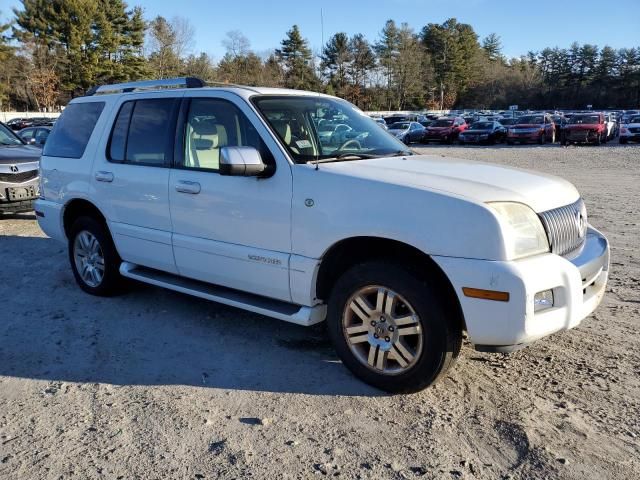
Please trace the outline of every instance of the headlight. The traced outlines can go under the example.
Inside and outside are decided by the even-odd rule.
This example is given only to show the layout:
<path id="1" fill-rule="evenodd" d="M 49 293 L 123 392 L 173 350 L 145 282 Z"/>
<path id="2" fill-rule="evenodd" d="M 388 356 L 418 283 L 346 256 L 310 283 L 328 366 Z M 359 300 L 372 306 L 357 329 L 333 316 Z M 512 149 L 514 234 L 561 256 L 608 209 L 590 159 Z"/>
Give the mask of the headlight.
<path id="1" fill-rule="evenodd" d="M 507 202 L 495 202 L 488 205 L 497 212 L 504 236 L 507 256 L 511 260 L 546 252 L 550 250 L 546 233 L 542 224 L 536 213 L 529 207 L 521 203 Z"/>

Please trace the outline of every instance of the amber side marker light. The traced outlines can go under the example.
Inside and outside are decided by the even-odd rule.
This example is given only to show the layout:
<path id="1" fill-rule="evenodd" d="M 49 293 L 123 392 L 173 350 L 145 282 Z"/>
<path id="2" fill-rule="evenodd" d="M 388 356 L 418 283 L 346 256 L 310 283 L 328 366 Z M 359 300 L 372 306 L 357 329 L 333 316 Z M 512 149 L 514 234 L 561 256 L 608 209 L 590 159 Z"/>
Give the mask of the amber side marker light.
<path id="1" fill-rule="evenodd" d="M 463 291 L 464 295 L 468 297 L 475 298 L 505 302 L 509 302 L 509 293 L 505 292 L 489 290 L 478 289 L 474 288 L 463 287 Z"/>

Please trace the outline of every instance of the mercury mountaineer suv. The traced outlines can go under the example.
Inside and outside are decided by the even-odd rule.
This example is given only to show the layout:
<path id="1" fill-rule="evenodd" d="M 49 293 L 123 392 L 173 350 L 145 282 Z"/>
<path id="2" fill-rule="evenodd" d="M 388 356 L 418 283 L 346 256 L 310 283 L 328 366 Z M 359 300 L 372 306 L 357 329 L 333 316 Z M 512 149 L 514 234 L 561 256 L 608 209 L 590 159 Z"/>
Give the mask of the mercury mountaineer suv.
<path id="1" fill-rule="evenodd" d="M 394 392 L 419 391 L 443 375 L 459 354 L 464 330 L 478 351 L 511 352 L 555 332 L 575 327 L 598 306 L 605 290 L 609 268 L 609 246 L 605 237 L 587 223 L 585 204 L 574 186 L 560 178 L 518 169 L 439 156 L 416 155 L 357 108 L 344 100 L 312 92 L 235 86 L 207 87 L 199 79 L 188 78 L 101 86 L 72 101 L 56 123 L 45 146 L 41 162 L 42 187 L 35 207 L 40 226 L 52 238 L 67 242 L 71 268 L 79 287 L 90 294 L 109 295 L 118 291 L 126 277 L 302 325 L 325 322 L 339 358 L 356 376 L 381 389 Z M 338 121 L 351 127 L 350 134 L 341 144 L 320 142 L 318 124 Z"/>

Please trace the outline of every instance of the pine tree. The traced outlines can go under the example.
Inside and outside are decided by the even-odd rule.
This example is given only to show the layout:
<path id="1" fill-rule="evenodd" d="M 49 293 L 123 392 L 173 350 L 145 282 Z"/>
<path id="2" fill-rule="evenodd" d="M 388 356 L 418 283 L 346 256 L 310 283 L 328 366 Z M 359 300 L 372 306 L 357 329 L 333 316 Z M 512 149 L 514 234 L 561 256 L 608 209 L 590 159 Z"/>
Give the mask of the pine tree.
<path id="1" fill-rule="evenodd" d="M 500 37 L 496 33 L 492 33 L 483 39 L 482 44 L 482 48 L 490 61 L 496 62 L 505 60 L 502 54 L 502 45 Z"/>
<path id="2" fill-rule="evenodd" d="M 329 81 L 334 90 L 335 94 L 344 98 L 348 97 L 349 84 L 350 80 L 348 76 L 350 69 L 351 62 L 353 61 L 352 52 L 349 45 L 349 39 L 347 33 L 340 32 L 333 35 L 324 47 L 321 62 L 321 68 L 325 71 Z"/>
<path id="3" fill-rule="evenodd" d="M 287 32 L 286 38 L 282 40 L 280 49 L 276 50 L 276 55 L 282 64 L 284 71 L 284 78 L 285 86 L 289 88 L 300 89 L 313 89 L 318 87 L 319 83 L 314 71 L 312 63 L 312 55 L 307 41 L 303 38 L 297 25 L 293 25 L 292 29 Z"/>

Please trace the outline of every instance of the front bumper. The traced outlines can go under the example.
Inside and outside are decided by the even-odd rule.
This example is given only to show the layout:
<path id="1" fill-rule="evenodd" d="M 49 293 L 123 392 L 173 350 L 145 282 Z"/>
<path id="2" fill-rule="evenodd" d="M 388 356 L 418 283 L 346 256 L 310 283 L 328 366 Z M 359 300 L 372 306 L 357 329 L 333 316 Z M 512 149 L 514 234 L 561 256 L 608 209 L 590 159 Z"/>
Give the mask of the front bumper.
<path id="1" fill-rule="evenodd" d="M 443 257 L 433 257 L 449 278 L 456 291 L 464 315 L 466 327 L 470 340 L 478 350 L 503 351 L 514 350 L 553 333 L 575 327 L 598 306 L 604 294 L 608 278 L 609 266 L 609 245 L 607 239 L 594 228 L 589 227 L 586 240 L 580 253 L 575 258 L 569 259 L 549 253 L 514 261 L 493 261 Z M 462 292 L 463 287 L 509 292 L 509 300 L 505 302 L 466 297 Z M 538 312 L 534 311 L 534 297 L 538 292 L 553 289 L 554 299 L 553 307 Z"/>
<path id="2" fill-rule="evenodd" d="M 33 211 L 34 202 L 38 195 L 38 178 L 36 178 L 25 182 L 17 183 L 0 182 L 0 212 L 15 213 Z M 19 196 L 16 196 L 16 192 L 19 192 Z"/>

